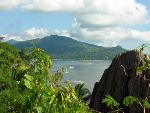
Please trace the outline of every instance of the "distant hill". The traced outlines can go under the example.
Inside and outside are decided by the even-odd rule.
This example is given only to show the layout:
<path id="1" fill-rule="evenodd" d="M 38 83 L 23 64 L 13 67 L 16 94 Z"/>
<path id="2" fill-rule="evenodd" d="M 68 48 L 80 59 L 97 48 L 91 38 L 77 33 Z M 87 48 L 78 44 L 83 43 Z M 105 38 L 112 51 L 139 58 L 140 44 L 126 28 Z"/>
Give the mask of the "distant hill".
<path id="1" fill-rule="evenodd" d="M 14 44 L 18 42 L 20 42 L 13 39 L 10 40 L 9 40 L 6 42 L 10 44 Z"/>
<path id="2" fill-rule="evenodd" d="M 119 54 L 120 53 L 125 52 L 126 50 L 119 46 L 115 47 L 106 47 L 98 46 L 91 44 L 86 43 L 84 42 L 80 42 L 68 37 L 63 36 L 51 35 L 52 36 L 48 36 L 41 39 L 37 39 L 25 41 L 21 41 L 19 42 L 15 41 L 15 43 L 10 43 L 19 49 L 25 48 L 36 47 L 44 49 L 47 53 L 49 53 L 52 58 L 57 59 L 83 59 L 88 60 L 86 59 L 95 60 L 106 60 L 113 59 L 115 55 Z M 9 43 L 9 41 L 7 42 Z"/>

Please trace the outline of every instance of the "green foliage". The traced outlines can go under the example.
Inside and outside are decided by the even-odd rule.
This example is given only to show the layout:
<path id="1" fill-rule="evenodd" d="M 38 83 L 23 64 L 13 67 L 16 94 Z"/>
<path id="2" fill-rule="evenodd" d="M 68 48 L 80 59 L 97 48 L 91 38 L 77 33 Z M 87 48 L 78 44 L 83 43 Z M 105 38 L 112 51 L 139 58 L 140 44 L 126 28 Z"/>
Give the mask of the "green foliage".
<path id="1" fill-rule="evenodd" d="M 144 59 L 145 62 L 146 63 L 141 66 L 137 67 L 136 72 L 137 75 L 141 75 L 143 71 L 147 71 L 145 70 L 150 69 L 150 58 L 148 57 Z M 145 57 L 146 57 L 146 56 L 145 55 Z"/>
<path id="2" fill-rule="evenodd" d="M 132 96 L 128 96 L 123 98 L 123 103 L 126 107 L 137 104 L 140 105 L 143 110 L 145 110 L 145 108 L 150 109 L 150 102 L 147 98 L 143 99 L 140 99 L 136 97 Z M 110 95 L 106 95 L 104 99 L 103 98 L 102 103 L 104 103 L 109 107 L 114 110 L 117 111 L 124 112 L 122 111 L 121 111 L 120 107 L 119 109 L 120 105 L 120 104 L 113 99 Z"/>
<path id="3" fill-rule="evenodd" d="M 91 112 L 86 109 L 89 109 L 82 101 L 77 95 L 74 89 L 70 83 L 68 82 L 62 83 L 61 81 L 62 77 L 62 73 L 51 73 L 50 70 L 52 66 L 51 58 L 43 50 L 38 48 L 26 49 L 19 51 L 13 47 L 8 45 L 4 43 L 0 43 L 0 112 L 3 113 L 58 113 L 86 113 Z"/>
<path id="4" fill-rule="evenodd" d="M 146 48 L 150 48 L 150 44 L 143 44 L 141 45 L 137 48 L 141 51 L 142 51 Z"/>
<path id="5" fill-rule="evenodd" d="M 134 103 L 138 102 L 138 98 L 137 98 L 133 96 L 128 96 L 123 99 L 123 104 L 126 106 L 133 105 Z"/>
<path id="6" fill-rule="evenodd" d="M 148 70 L 146 69 L 150 69 L 150 59 L 148 55 L 145 55 L 144 62 L 146 62 L 142 65 L 138 67 L 137 67 L 136 71 L 136 75 L 142 75 L 142 72 Z M 144 49 L 149 49 L 150 48 L 150 44 L 142 44 L 144 45 L 139 46 L 139 50 L 142 51 L 146 50 Z"/>
<path id="7" fill-rule="evenodd" d="M 105 97 L 106 98 L 102 99 L 102 103 L 104 103 L 109 107 L 112 109 L 119 107 L 120 104 L 116 101 L 109 95 L 105 95 Z"/>
<path id="8" fill-rule="evenodd" d="M 144 107 L 148 109 L 150 109 L 150 104 L 147 98 L 145 100 L 144 98 L 143 105 Z"/>
<path id="9" fill-rule="evenodd" d="M 75 91 L 80 98 L 85 102 L 88 103 L 91 97 L 91 95 L 90 91 L 86 88 L 84 87 L 84 83 L 80 84 L 77 84 L 75 87 Z"/>

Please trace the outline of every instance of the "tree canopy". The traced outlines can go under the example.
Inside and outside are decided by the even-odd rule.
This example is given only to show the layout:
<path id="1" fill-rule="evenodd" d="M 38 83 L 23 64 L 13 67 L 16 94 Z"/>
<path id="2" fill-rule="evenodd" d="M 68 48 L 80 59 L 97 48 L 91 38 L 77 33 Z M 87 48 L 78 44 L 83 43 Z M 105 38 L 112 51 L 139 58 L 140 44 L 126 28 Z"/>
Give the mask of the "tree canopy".
<path id="1" fill-rule="evenodd" d="M 76 94 L 74 89 L 69 82 L 64 82 L 66 83 L 61 82 L 61 73 L 51 73 L 50 70 L 52 66 L 52 64 L 50 56 L 43 51 L 42 49 L 38 48 L 24 49 L 20 51 L 13 47 L 9 45 L 4 43 L 0 43 L 0 112 L 3 113 L 32 113 L 30 112 L 37 113 L 82 113 L 86 113 L 91 112 L 87 109 L 89 109 Z"/>

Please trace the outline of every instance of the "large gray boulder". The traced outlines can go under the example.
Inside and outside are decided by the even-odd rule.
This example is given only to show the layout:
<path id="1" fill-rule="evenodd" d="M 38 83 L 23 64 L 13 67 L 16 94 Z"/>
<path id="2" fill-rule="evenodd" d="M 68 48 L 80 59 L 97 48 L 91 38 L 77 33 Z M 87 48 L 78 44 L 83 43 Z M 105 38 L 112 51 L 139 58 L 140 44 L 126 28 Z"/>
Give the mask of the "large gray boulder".
<path id="1" fill-rule="evenodd" d="M 144 98 L 149 96 L 150 94 L 149 88 L 150 78 L 150 70 L 144 71 L 141 76 L 137 76 L 136 73 L 136 69 L 137 67 L 142 65 L 145 63 L 144 59 L 146 56 L 141 51 L 133 50 L 119 55 L 114 58 L 111 64 L 108 69 L 105 70 L 103 75 L 100 81 L 95 83 L 95 87 L 94 87 L 91 100 L 89 106 L 93 109 L 102 112 L 106 112 L 110 111 L 110 107 L 109 109 L 105 104 L 102 103 L 102 99 L 107 95 L 109 94 L 110 95 L 118 102 L 119 102 L 124 109 L 125 113 L 142 113 L 143 111 L 139 105 L 134 105 L 131 107 L 127 107 L 123 106 L 122 101 L 124 97 L 131 95 L 131 96 L 135 96 L 139 98 Z M 148 110 L 147 113 L 149 113 Z"/>

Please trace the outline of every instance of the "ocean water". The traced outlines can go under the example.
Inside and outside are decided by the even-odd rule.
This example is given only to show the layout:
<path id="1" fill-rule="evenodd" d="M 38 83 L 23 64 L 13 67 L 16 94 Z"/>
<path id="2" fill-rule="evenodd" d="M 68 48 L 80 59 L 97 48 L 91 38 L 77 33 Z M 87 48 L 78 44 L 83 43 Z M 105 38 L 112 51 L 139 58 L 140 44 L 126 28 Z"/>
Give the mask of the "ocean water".
<path id="1" fill-rule="evenodd" d="M 105 69 L 107 69 L 111 63 L 111 61 L 109 60 L 78 60 L 74 61 L 54 60 L 53 62 L 53 66 L 52 71 L 57 71 L 55 70 L 59 69 L 63 67 L 65 67 L 66 70 L 65 71 L 63 77 L 63 81 L 69 80 L 70 81 L 74 84 L 80 83 L 84 83 L 87 88 L 92 92 L 95 82 L 98 82 L 100 80 Z"/>

